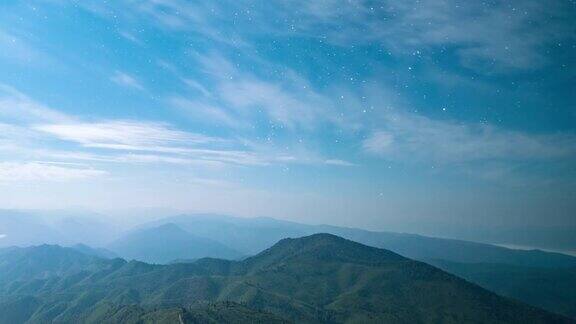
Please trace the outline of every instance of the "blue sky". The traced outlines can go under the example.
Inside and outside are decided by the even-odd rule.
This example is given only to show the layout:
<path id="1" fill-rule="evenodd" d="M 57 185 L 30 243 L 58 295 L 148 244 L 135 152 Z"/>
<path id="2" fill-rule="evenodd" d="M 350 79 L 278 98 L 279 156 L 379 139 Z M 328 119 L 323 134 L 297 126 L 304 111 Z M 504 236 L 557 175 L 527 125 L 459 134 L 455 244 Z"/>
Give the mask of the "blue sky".
<path id="1" fill-rule="evenodd" d="M 509 226 L 574 224 L 576 170 L 575 47 L 574 1 L 403 1 L 219 1 L 141 0 L 121 1 L 11 0 L 0 3 L 0 203 L 8 208 L 89 208 L 99 210 L 119 208 L 155 207 L 273 217 L 383 229 L 419 230 L 431 224 Z"/>

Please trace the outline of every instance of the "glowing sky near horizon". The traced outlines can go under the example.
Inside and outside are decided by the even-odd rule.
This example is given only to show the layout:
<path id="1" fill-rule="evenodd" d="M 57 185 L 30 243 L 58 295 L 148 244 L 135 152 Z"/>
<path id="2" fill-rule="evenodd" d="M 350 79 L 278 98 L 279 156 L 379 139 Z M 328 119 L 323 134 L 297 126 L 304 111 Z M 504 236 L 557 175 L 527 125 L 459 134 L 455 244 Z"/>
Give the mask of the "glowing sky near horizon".
<path id="1" fill-rule="evenodd" d="M 100 209 L 147 207 L 274 217 L 382 229 L 409 229 L 428 226 L 576 225 L 576 97 L 576 14 L 574 1 L 403 1 L 217 1 L 139 0 L 123 1 L 11 0 L 0 3 L 0 204 L 6 208 L 81 208 Z"/>

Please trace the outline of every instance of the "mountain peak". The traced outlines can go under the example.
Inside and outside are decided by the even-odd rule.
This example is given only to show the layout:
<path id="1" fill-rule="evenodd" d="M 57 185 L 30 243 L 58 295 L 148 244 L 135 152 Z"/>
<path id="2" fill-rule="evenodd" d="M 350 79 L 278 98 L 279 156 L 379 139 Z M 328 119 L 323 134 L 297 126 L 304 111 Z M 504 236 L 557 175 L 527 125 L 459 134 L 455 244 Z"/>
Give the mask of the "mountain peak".
<path id="1" fill-rule="evenodd" d="M 169 233 L 184 233 L 188 234 L 186 231 L 179 226 L 173 223 L 166 223 L 154 228 L 150 229 L 158 232 Z"/>
<path id="2" fill-rule="evenodd" d="M 245 260 L 245 262 L 252 270 L 276 265 L 284 263 L 288 261 L 300 261 L 304 262 L 315 261 L 346 263 L 369 265 L 377 265 L 390 262 L 404 261 L 409 260 L 393 252 L 386 250 L 367 246 L 332 234 L 322 233 L 313 234 L 313 235 L 297 238 L 289 238 L 280 240 L 277 244 L 255 256 Z"/>
<path id="3" fill-rule="evenodd" d="M 166 223 L 155 227 L 142 229 L 128 234 L 111 243 L 108 247 L 111 251 L 129 260 L 132 259 L 154 263 L 168 263 L 176 259 L 196 259 L 204 257 L 218 257 L 232 259 L 242 256 L 240 253 L 222 244 L 204 237 L 197 236 L 188 232 L 179 226 L 173 223 Z"/>

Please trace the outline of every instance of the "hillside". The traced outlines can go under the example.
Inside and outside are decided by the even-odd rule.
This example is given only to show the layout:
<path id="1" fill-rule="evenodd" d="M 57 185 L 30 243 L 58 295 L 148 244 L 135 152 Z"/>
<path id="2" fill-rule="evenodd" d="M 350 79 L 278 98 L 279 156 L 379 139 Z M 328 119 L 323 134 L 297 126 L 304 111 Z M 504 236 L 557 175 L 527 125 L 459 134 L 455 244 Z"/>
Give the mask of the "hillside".
<path id="1" fill-rule="evenodd" d="M 13 283 L 15 281 L 24 281 L 32 279 L 42 279 L 57 276 L 61 277 L 85 271 L 92 271 L 101 269 L 106 264 L 102 260 L 94 256 L 83 253 L 71 248 L 65 248 L 55 245 L 45 245 L 47 244 L 34 247 L 5 249 L 3 253 L 0 253 L 0 285 Z"/>
<path id="2" fill-rule="evenodd" d="M 516 250 L 493 245 L 459 240 L 436 238 L 412 234 L 367 231 L 358 229 L 324 225 L 309 225 L 267 218 L 241 218 L 219 215 L 200 215 L 182 215 L 159 220 L 142 226 L 156 226 L 168 222 L 175 224 L 198 236 L 208 237 L 225 245 L 229 245 L 247 254 L 253 254 L 285 237 L 300 237 L 320 232 L 330 233 L 368 245 L 390 250 L 410 258 L 428 263 L 432 260 L 439 260 L 460 266 L 442 268 L 446 270 L 490 290 L 554 312 L 573 317 L 576 298 L 570 291 L 576 290 L 572 279 L 567 279 L 571 271 L 576 268 L 576 257 L 537 250 Z M 515 275 L 508 282 L 517 284 L 499 285 L 503 278 L 511 278 L 507 266 L 514 268 Z M 472 265 L 466 272 L 452 271 L 466 267 L 470 264 L 477 265 L 481 275 L 468 275 L 476 269 Z M 179 258 L 180 262 L 189 262 L 190 260 Z M 569 273 L 559 277 L 556 273 Z M 503 265 L 499 267 L 489 266 L 496 264 Z M 535 278 L 533 273 L 539 273 Z"/>
<path id="3" fill-rule="evenodd" d="M 8 289 L 3 288 L 0 309 L 12 309 L 12 318 L 26 318 L 33 322 L 54 321 L 81 322 L 90 317 L 103 321 L 134 313 L 134 318 L 141 320 L 146 316 L 160 316 L 158 321 L 171 322 L 177 312 L 184 322 L 194 322 L 180 310 L 199 303 L 234 302 L 243 305 L 228 311 L 242 313 L 244 317 L 254 320 L 273 313 L 274 318 L 301 323 L 329 322 L 334 323 L 519 323 L 571 323 L 568 319 L 501 297 L 429 265 L 408 259 L 389 251 L 370 247 L 329 234 L 317 234 L 299 239 L 285 239 L 257 255 L 242 261 L 230 261 L 215 259 L 203 259 L 188 264 L 154 265 L 134 261 L 110 260 L 97 260 L 106 266 L 75 275 L 55 275 L 48 279 L 45 273 L 40 281 L 32 279 L 14 284 Z M 35 289 L 29 289 L 32 282 Z"/>
<path id="4" fill-rule="evenodd" d="M 519 300 L 569 317 L 576 318 L 576 268 L 543 268 L 519 266 L 503 264 L 473 263 L 457 263 L 439 260 L 429 260 L 428 263 L 475 283 L 498 294 Z"/>
<path id="5" fill-rule="evenodd" d="M 475 263 L 497 263 L 541 267 L 576 267 L 576 257 L 537 250 L 516 250 L 487 244 L 458 240 L 428 237 L 419 235 L 389 232 L 378 232 L 359 229 L 324 225 L 310 225 L 267 218 L 242 218 L 218 215 L 200 215 L 184 215 L 167 218 L 143 225 L 142 228 L 149 228 L 170 223 L 175 224 L 190 233 L 200 237 L 208 238 L 227 246 L 232 246 L 238 251 L 247 255 L 253 255 L 265 249 L 281 239 L 288 237 L 300 237 L 320 233 L 328 233 L 336 235 L 364 244 L 393 251 L 409 258 L 419 260 L 438 259 L 456 262 Z"/>

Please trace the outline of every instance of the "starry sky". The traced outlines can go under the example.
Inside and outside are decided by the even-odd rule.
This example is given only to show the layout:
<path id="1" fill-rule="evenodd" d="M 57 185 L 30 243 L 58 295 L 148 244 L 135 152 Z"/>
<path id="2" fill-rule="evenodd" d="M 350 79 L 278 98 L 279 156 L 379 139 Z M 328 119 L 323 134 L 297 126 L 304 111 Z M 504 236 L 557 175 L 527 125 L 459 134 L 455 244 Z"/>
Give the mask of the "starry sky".
<path id="1" fill-rule="evenodd" d="M 164 208 L 178 210 L 226 213 L 243 216 L 270 216 L 304 222 L 435 233 L 454 228 L 576 225 L 576 4 L 572 1 L 549 0 L 493 1 L 428 0 L 214 1 L 154 0 L 97 1 L 42 0 L 4 0 L 0 5 L 0 204 L 5 208 L 86 208 L 96 210 L 131 208 Z"/>

